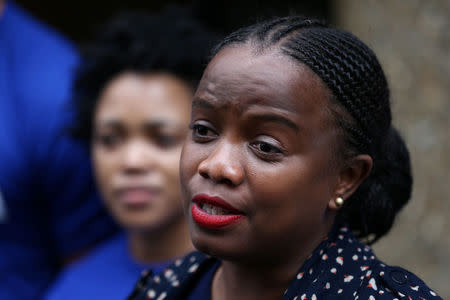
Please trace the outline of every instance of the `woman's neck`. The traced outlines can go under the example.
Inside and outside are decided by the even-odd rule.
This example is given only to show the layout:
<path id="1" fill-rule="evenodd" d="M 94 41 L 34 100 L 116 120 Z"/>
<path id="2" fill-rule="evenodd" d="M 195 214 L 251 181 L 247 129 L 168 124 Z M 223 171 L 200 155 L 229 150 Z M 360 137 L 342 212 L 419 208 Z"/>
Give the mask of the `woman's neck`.
<path id="1" fill-rule="evenodd" d="M 132 257 L 138 261 L 145 263 L 167 261 L 184 255 L 193 250 L 194 250 L 190 239 L 188 227 L 185 220 L 182 216 L 179 221 L 169 225 L 164 228 L 159 228 L 155 230 L 149 230 L 145 231 L 141 230 L 128 231 L 127 234 L 128 244 Z"/>
<path id="2" fill-rule="evenodd" d="M 250 300 L 256 299 L 263 300 L 281 299 L 284 292 L 295 275 L 295 271 L 287 271 L 280 273 L 270 273 L 263 270 L 250 270 L 244 267 L 228 262 L 224 261 L 215 274 L 212 285 L 212 300 L 224 300 L 228 299 L 243 300 L 243 299 Z"/>
<path id="3" fill-rule="evenodd" d="M 332 226 L 328 225 L 326 229 L 313 238 L 307 243 L 298 247 L 296 251 L 291 252 L 292 254 L 268 261 L 264 261 L 259 264 L 253 264 L 251 265 L 239 262 L 223 261 L 221 265 L 214 276 L 212 286 L 212 300 L 224 300 L 228 299 L 241 300 L 245 299 L 250 300 L 256 299 L 261 300 L 278 300 L 282 299 L 284 293 L 300 268 L 311 254 L 327 235 Z M 285 254 L 288 251 L 279 250 Z"/>

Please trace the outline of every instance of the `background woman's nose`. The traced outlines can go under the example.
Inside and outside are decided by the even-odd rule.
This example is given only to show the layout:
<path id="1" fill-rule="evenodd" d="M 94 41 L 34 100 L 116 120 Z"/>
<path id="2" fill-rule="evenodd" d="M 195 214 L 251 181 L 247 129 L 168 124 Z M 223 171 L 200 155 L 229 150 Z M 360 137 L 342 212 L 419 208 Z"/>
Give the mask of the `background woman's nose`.
<path id="1" fill-rule="evenodd" d="M 156 158 L 154 157 L 155 155 L 148 146 L 145 145 L 145 143 L 138 141 L 132 141 L 127 144 L 124 148 L 122 155 L 122 165 L 123 169 L 127 172 L 137 172 L 144 171 L 150 168 Z"/>
<path id="2" fill-rule="evenodd" d="M 222 143 L 218 143 L 217 148 L 199 164 L 198 171 L 202 177 L 213 180 L 216 183 L 223 183 L 228 185 L 237 186 L 241 184 L 244 179 L 244 171 L 240 163 L 239 154 L 239 150 L 236 145 Z"/>

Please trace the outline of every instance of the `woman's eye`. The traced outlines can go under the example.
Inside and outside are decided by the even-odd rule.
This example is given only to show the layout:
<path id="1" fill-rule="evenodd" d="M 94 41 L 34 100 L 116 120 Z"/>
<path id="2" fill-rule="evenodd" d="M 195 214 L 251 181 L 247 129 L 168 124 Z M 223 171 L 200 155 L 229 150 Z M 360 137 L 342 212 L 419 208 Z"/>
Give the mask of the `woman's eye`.
<path id="1" fill-rule="evenodd" d="M 178 144 L 179 141 L 177 137 L 176 136 L 168 135 L 160 135 L 155 138 L 158 145 L 162 148 L 169 148 L 174 146 Z"/>
<path id="2" fill-rule="evenodd" d="M 276 160 L 280 159 L 283 152 L 280 148 L 273 145 L 269 143 L 261 141 L 258 141 L 250 143 L 250 147 L 253 149 L 257 156 L 263 159 L 264 160 Z"/>
<path id="3" fill-rule="evenodd" d="M 106 148 L 112 148 L 120 143 L 120 136 L 113 134 L 104 134 L 102 135 L 97 135 L 95 138 L 96 142 L 100 144 L 102 146 Z"/>
<path id="4" fill-rule="evenodd" d="M 256 142 L 252 143 L 252 146 L 258 150 L 264 153 L 274 154 L 277 153 L 281 153 L 281 150 L 274 146 L 268 143 L 264 142 Z"/>
<path id="5" fill-rule="evenodd" d="M 216 137 L 217 135 L 213 130 L 206 126 L 201 124 L 194 124 L 190 126 L 192 133 L 193 139 L 199 142 L 206 142 Z"/>

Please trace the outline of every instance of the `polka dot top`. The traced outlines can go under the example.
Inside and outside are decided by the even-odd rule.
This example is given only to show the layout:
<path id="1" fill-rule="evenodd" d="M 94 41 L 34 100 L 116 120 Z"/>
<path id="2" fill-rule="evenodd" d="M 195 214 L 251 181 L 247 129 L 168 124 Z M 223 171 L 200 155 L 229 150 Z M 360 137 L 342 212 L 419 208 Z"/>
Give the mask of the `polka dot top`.
<path id="1" fill-rule="evenodd" d="M 378 299 L 406 299 L 431 300 L 442 299 L 421 280 L 413 274 L 402 268 L 389 266 L 377 259 L 370 247 L 360 242 L 346 226 L 334 228 L 329 236 L 323 240 L 301 267 L 284 294 L 280 296 L 280 300 L 353 299 L 373 300 Z M 181 300 L 192 299 L 190 294 L 193 290 L 198 292 L 198 285 L 202 285 L 202 282 L 210 282 L 214 273 L 210 269 L 217 268 L 218 260 L 198 252 L 194 252 L 176 261 L 158 276 L 153 276 L 149 273 L 143 275 L 139 281 L 129 299 Z M 209 289 L 199 292 L 203 295 L 210 295 L 210 287 L 206 286 L 201 289 Z M 210 296 L 202 299 L 195 300 L 210 300 Z"/>

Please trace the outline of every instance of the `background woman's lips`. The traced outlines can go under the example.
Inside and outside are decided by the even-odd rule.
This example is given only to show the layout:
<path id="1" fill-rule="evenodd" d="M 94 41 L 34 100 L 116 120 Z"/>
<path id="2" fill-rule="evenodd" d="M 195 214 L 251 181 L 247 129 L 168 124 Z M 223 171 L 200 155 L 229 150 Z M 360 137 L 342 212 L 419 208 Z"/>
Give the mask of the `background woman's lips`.
<path id="1" fill-rule="evenodd" d="M 213 197 L 203 194 L 195 196 L 192 200 L 191 212 L 193 220 L 200 226 L 211 229 L 216 229 L 224 227 L 231 225 L 235 223 L 244 217 L 244 214 L 233 207 L 220 198 L 218 197 Z"/>
<path id="2" fill-rule="evenodd" d="M 117 194 L 119 201 L 127 206 L 134 207 L 139 207 L 147 205 L 156 199 L 158 192 L 154 189 L 147 188 L 143 187 L 137 188 L 128 188 L 120 189 Z"/>

